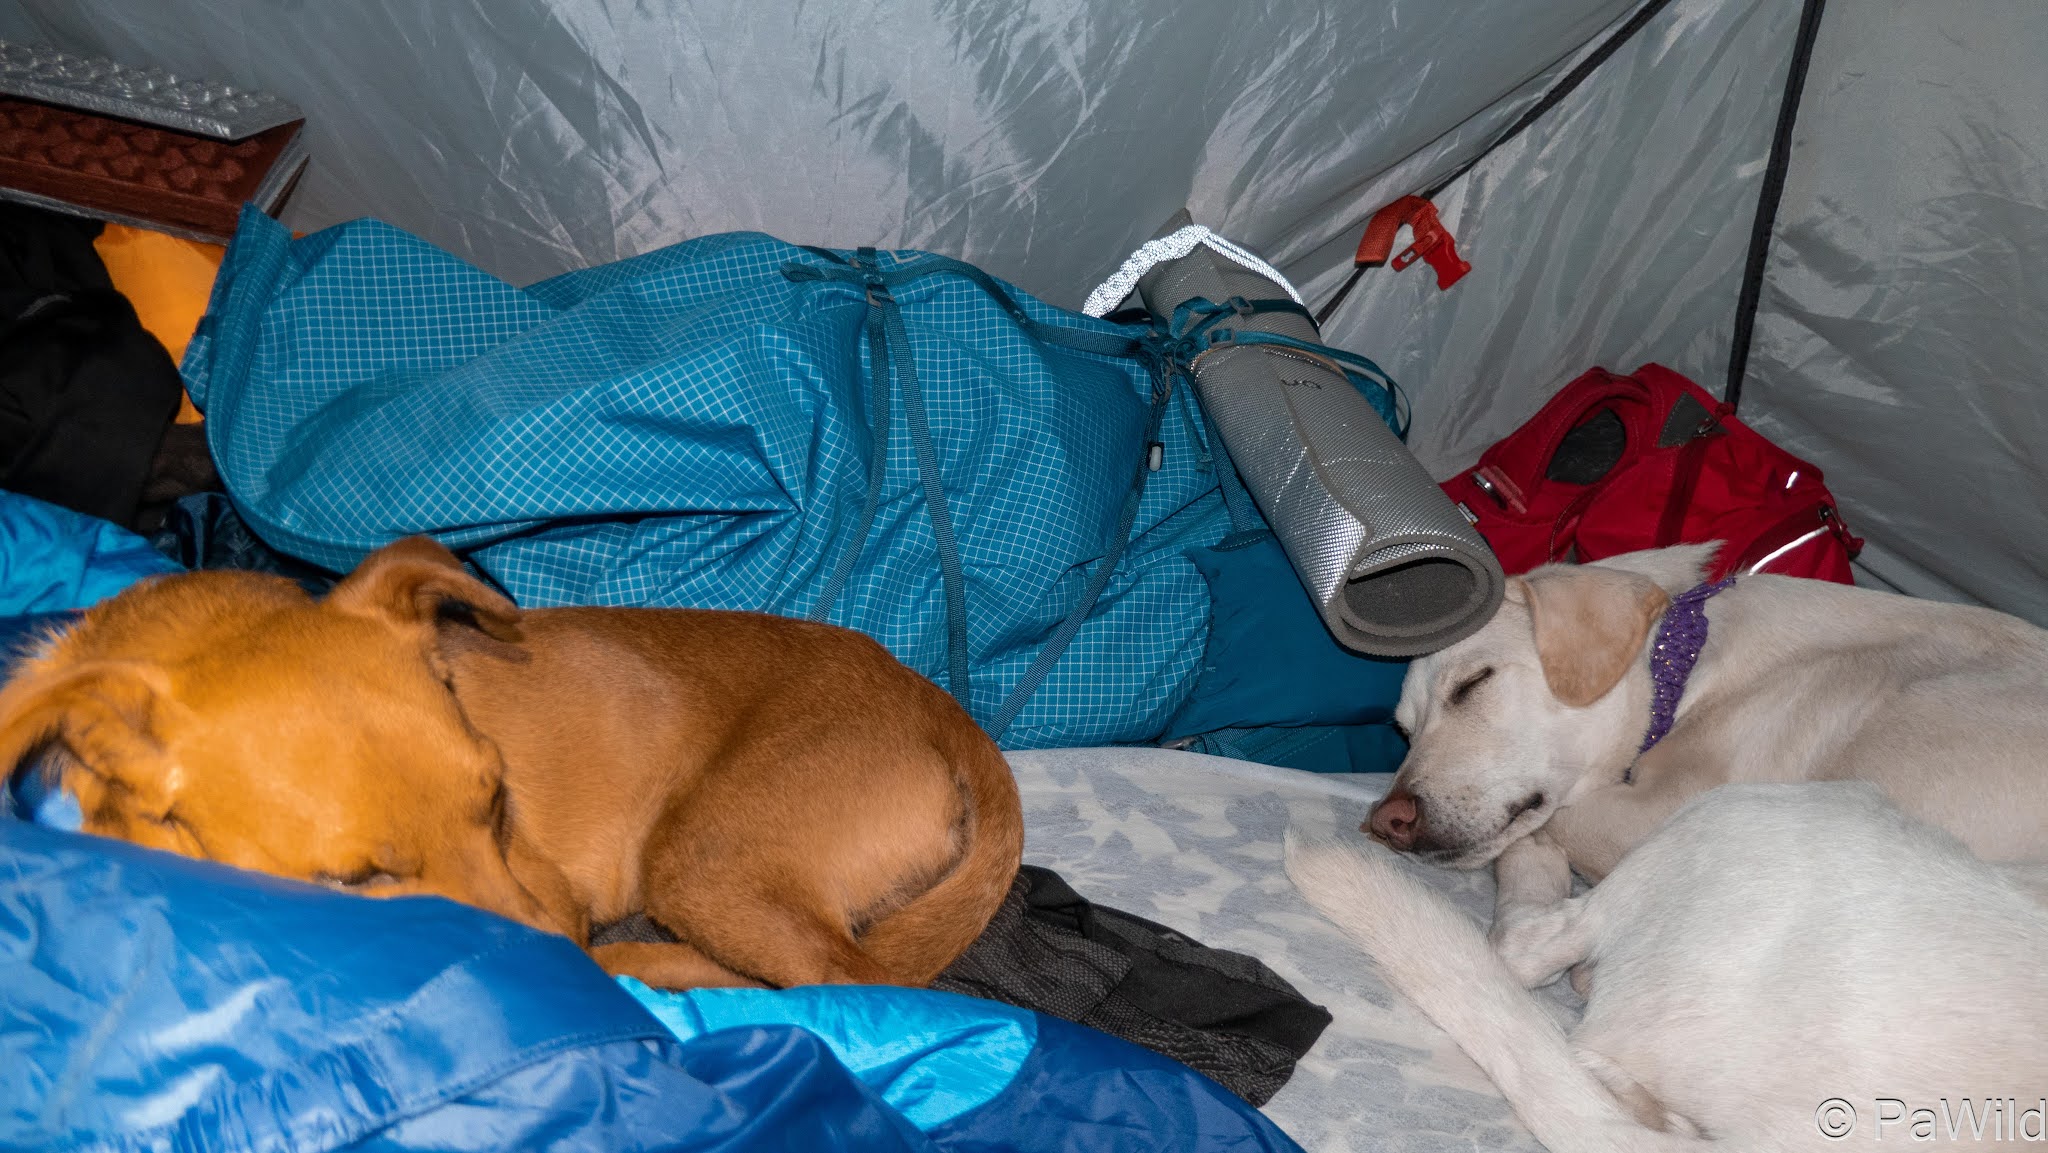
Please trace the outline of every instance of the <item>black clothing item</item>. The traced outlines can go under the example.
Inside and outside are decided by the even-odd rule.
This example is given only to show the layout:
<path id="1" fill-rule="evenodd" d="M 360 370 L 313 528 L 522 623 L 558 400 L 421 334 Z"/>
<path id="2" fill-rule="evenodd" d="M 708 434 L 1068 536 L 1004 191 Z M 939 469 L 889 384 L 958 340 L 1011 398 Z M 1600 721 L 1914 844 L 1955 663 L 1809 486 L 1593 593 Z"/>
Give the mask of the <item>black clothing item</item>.
<path id="1" fill-rule="evenodd" d="M 228 569 L 274 573 L 294 579 L 311 594 L 322 595 L 340 579 L 336 575 L 269 548 L 243 521 L 227 495 L 210 491 L 183 496 L 170 505 L 161 527 L 148 538 L 153 548 L 189 570 Z"/>
<path id="2" fill-rule="evenodd" d="M 1050 869 L 1026 865 L 984 933 L 931 984 L 932 988 L 999 1001 L 1093 1027 L 1189 1065 L 1253 1104 L 1262 1105 L 1287 1082 L 1298 1059 L 1308 1052 L 1332 1018 L 1325 1009 L 1306 1000 L 1288 983 L 1252 957 L 1205 946 L 1154 922 L 1087 902 Z M 591 947 L 624 941 L 669 942 L 677 939 L 642 913 L 592 929 Z"/>
<path id="3" fill-rule="evenodd" d="M 1003 1001 L 1094 1027 L 1190 1065 L 1254 1105 L 1263 1105 L 1287 1082 L 1298 1059 L 1310 1050 L 1332 1017 L 1259 961 L 1243 954 L 1207 947 L 1163 925 L 1086 901 L 1052 870 L 1026 865 L 985 933 L 933 983 L 931 987 Z"/>
<path id="4" fill-rule="evenodd" d="M 124 525 L 134 520 L 146 476 L 180 404 L 182 382 L 164 347 L 142 327 L 129 301 L 115 290 L 92 244 L 100 224 L 16 204 L 0 204 L 0 487 Z"/>
<path id="5" fill-rule="evenodd" d="M 173 423 L 167 429 L 148 470 L 140 495 L 139 507 L 129 527 L 146 538 L 163 530 L 177 503 L 195 494 L 224 494 L 224 487 L 212 460 L 206 438 L 206 427 L 203 422 L 190 424 Z"/>

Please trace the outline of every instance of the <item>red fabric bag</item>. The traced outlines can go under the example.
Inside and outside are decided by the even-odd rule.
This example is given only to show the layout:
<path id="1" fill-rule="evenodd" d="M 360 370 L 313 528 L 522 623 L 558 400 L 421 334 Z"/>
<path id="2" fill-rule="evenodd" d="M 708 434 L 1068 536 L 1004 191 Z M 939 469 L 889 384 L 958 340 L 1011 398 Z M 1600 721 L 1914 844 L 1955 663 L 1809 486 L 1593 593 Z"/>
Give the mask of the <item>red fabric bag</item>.
<path id="1" fill-rule="evenodd" d="M 1818 468 L 1787 453 L 1736 419 L 1731 410 L 1691 381 L 1652 363 L 1627 376 L 1596 368 L 1570 383 L 1524 426 L 1486 451 L 1476 466 L 1442 484 L 1512 575 L 1553 560 L 1586 561 L 1669 544 L 1726 541 L 1708 578 L 1761 571 L 1851 583 L 1850 561 L 1863 544 L 1849 533 Z"/>

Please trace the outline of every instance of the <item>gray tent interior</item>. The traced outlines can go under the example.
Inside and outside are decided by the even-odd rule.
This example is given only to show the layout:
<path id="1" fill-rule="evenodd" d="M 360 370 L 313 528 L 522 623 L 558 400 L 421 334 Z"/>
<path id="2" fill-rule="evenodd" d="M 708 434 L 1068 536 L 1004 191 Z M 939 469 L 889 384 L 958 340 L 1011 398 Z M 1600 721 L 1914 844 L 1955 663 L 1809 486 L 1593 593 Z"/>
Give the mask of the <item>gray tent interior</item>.
<path id="1" fill-rule="evenodd" d="M 1269 257 L 1316 302 L 1336 290 L 1371 211 L 1481 159 L 1434 198 L 1474 272 L 1445 293 L 1422 271 L 1370 271 L 1325 329 L 1329 340 L 1377 359 L 1414 397 L 1413 451 L 1440 478 L 1463 466 L 1583 368 L 1660 361 L 1718 392 L 1727 386 L 1759 202 L 1775 203 L 1740 384 L 1743 415 L 1769 437 L 1821 466 L 1866 547 L 1858 579 L 1911 593 L 1990 605 L 2048 624 L 2048 482 L 2035 456 L 2048 441 L 2048 411 L 2036 403 L 2048 322 L 2048 7 L 2037 0 L 1654 0 L 1618 47 L 1642 0 L 1306 0 L 1281 6 L 963 0 L 629 4 L 598 0 L 446 0 L 409 4 L 324 4 L 293 0 L 0 0 L 0 38 L 254 85 L 306 110 L 313 165 L 285 215 L 301 229 L 374 214 L 520 283 L 709 232 L 757 228 L 799 242 L 920 247 L 967 258 L 1056 302 L 1073 305 L 1178 208 Z M 1779 197 L 1763 196 L 1800 25 L 1819 14 Z M 1499 148 L 1488 144 L 1603 46 L 1613 51 L 1558 103 Z"/>

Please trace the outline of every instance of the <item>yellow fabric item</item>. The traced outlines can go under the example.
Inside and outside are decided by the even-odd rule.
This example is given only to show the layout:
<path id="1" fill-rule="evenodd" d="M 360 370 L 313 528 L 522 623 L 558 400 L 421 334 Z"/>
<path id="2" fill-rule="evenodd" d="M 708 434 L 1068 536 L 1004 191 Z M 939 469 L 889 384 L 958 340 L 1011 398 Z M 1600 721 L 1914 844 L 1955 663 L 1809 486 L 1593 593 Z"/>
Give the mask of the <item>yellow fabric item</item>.
<path id="1" fill-rule="evenodd" d="M 222 246 L 184 239 L 148 230 L 109 223 L 94 244 L 107 269 L 115 288 L 131 301 L 144 328 L 157 337 L 175 361 L 181 361 L 187 345 L 205 311 L 224 250 Z M 195 423 L 203 419 L 188 397 L 182 400 L 178 423 Z"/>

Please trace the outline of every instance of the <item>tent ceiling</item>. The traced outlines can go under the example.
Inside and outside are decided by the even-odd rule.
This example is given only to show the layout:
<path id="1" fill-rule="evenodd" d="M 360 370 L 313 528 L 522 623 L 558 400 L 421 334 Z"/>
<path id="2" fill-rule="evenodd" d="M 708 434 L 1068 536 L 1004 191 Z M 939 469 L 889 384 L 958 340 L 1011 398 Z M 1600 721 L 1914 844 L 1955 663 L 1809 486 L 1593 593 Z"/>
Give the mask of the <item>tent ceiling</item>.
<path id="1" fill-rule="evenodd" d="M 1181 205 L 1257 245 L 1298 227 L 1303 217 L 1516 90 L 1633 6 L 1631 0 L 1326 0 L 1283 6 L 938 0 L 916 2 L 761 0 L 646 5 L 600 0 L 439 0 L 424 4 L 279 3 L 274 0 L 0 0 L 0 36 L 258 86 L 305 108 L 314 162 L 288 216 L 301 229 L 374 214 L 520 283 L 710 232 L 758 228 L 794 241 L 919 246 L 969 258 L 1053 300 L 1072 304 Z M 1327 222 L 1332 235 L 1363 218 Z"/>

